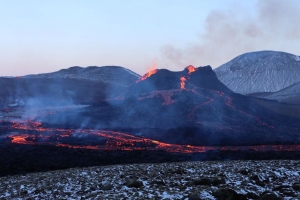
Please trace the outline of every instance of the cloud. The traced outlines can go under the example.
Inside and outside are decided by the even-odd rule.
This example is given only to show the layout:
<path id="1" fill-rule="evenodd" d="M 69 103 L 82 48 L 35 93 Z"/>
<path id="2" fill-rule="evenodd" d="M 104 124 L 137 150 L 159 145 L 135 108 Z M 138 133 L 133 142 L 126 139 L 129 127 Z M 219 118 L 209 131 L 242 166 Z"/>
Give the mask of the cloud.
<path id="1" fill-rule="evenodd" d="M 237 10 L 214 10 L 210 12 L 206 18 L 204 32 L 198 35 L 199 40 L 195 43 L 187 45 L 186 48 L 179 48 L 169 44 L 162 47 L 161 52 L 164 58 L 177 67 L 182 67 L 190 64 L 201 65 L 210 65 L 214 68 L 219 66 L 224 63 L 241 54 L 246 52 L 262 50 L 275 50 L 288 51 L 297 54 L 297 50 L 295 42 L 300 42 L 300 3 L 296 0 L 258 0 L 257 4 L 255 8 L 254 15 L 246 12 L 242 13 Z"/>

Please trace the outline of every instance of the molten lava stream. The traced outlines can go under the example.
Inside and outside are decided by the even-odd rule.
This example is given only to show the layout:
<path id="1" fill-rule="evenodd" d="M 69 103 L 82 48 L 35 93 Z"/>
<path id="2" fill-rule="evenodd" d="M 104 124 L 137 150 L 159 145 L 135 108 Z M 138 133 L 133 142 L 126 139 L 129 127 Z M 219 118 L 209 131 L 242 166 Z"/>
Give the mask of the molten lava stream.
<path id="1" fill-rule="evenodd" d="M 180 84 L 180 89 L 185 89 L 185 84 L 186 78 L 185 77 L 181 77 L 180 80 L 181 81 Z"/>
<path id="2" fill-rule="evenodd" d="M 237 110 L 244 115 L 246 115 L 250 117 L 255 119 L 258 123 L 264 126 L 266 126 L 272 129 L 276 129 L 274 128 L 276 127 L 269 125 L 261 120 L 257 117 L 245 112 L 241 110 Z M 226 104 L 227 106 L 233 108 L 231 109 L 236 110 L 234 106 L 232 104 L 232 100 L 230 96 L 226 96 Z"/>
<path id="3" fill-rule="evenodd" d="M 174 95 L 175 90 L 165 90 L 161 91 L 155 91 L 147 93 L 142 94 L 139 98 L 138 96 L 138 100 L 143 100 L 145 99 L 157 97 L 158 98 L 162 97 L 164 101 L 163 100 L 162 105 L 169 105 L 175 102 L 171 97 Z"/>
<path id="4" fill-rule="evenodd" d="M 203 103 L 198 105 L 194 107 L 190 113 L 189 113 L 187 117 L 191 120 L 192 118 L 195 114 L 197 110 L 201 107 L 205 105 L 207 105 L 215 101 L 214 100 L 214 99 L 207 96 L 206 95 L 206 99 L 208 99 L 208 101 L 204 102 Z"/>
<path id="5" fill-rule="evenodd" d="M 243 150 L 268 151 L 268 150 L 281 151 L 300 151 L 300 145 L 267 145 L 245 146 L 201 146 L 181 145 L 165 143 L 150 139 L 114 131 L 96 130 L 85 129 L 81 130 L 65 129 L 58 129 L 42 128 L 40 123 L 29 123 L 22 120 L 22 124 L 14 122 L 12 126 L 11 130 L 26 130 L 26 134 L 17 134 L 13 133 L 8 136 L 13 144 L 23 144 L 30 145 L 34 144 L 39 145 L 43 144 L 54 145 L 59 147 L 88 149 L 99 150 L 124 150 L 128 151 L 145 150 L 163 150 L 168 152 L 185 153 L 198 153 L 210 150 L 232 151 Z M 86 137 L 98 137 L 106 140 L 106 142 L 98 145 L 74 145 L 70 144 L 76 139 L 81 140 L 81 137 L 77 137 L 76 134 L 82 134 Z M 33 134 L 27 134 L 28 130 L 33 132 Z"/>

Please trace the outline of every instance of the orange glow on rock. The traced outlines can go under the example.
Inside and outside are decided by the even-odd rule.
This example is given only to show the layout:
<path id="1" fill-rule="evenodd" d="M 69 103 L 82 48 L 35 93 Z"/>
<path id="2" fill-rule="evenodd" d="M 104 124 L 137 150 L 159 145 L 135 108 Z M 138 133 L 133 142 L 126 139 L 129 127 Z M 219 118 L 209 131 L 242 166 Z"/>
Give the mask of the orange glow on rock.
<path id="1" fill-rule="evenodd" d="M 188 72 L 188 74 L 192 74 L 191 73 L 196 71 L 196 69 L 193 65 L 189 65 L 187 68 Z"/>
<path id="2" fill-rule="evenodd" d="M 300 145 L 266 145 L 244 146 L 194 146 L 190 144 L 182 145 L 184 144 L 174 144 L 162 142 L 148 138 L 142 137 L 120 132 L 104 130 L 80 129 L 80 130 L 57 128 L 46 128 L 39 122 L 22 120 L 13 122 L 9 130 L 14 132 L 8 136 L 11 140 L 11 144 L 34 145 L 53 145 L 59 147 L 81 149 L 99 150 L 108 151 L 122 150 L 123 151 L 131 151 L 146 150 L 153 151 L 160 150 L 173 153 L 199 153 L 212 150 L 229 151 L 251 150 L 260 151 L 300 151 Z M 77 134 L 95 138 L 99 138 L 102 140 L 106 140 L 102 143 L 96 144 L 85 144 L 81 145 L 77 144 L 72 144 Z M 208 98 L 206 102 L 196 106 L 194 110 L 199 109 L 200 107 L 213 102 L 213 99 Z M 194 111 L 192 111 L 189 117 L 192 117 Z M 27 133 L 22 134 L 23 130 Z"/>
<path id="3" fill-rule="evenodd" d="M 185 89 L 185 84 L 186 78 L 185 77 L 181 77 L 180 80 L 181 81 L 180 84 L 180 89 Z"/>
<path id="4" fill-rule="evenodd" d="M 25 139 L 29 137 L 29 135 L 25 134 L 23 135 L 12 135 L 8 137 L 12 138 L 12 141 L 11 142 L 15 144 L 33 144 L 33 142 L 29 141 L 28 141 Z"/>
<path id="5" fill-rule="evenodd" d="M 146 79 L 157 72 L 159 70 L 157 69 L 156 68 L 156 62 L 154 62 L 151 67 L 148 67 L 148 72 L 145 74 L 138 80 L 136 81 L 138 82 L 142 81 Z"/>

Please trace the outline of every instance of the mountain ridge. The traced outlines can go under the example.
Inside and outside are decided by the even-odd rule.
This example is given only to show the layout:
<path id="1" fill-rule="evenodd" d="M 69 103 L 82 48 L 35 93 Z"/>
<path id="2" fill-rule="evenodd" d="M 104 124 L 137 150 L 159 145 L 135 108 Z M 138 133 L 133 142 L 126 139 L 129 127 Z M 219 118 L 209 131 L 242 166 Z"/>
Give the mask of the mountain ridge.
<path id="1" fill-rule="evenodd" d="M 243 94 L 257 93 L 262 92 L 276 92 L 293 84 L 300 81 L 300 57 L 292 54 L 283 52 L 275 51 L 260 51 L 256 52 L 251 52 L 240 55 L 234 58 L 228 62 L 213 70 L 216 72 L 218 78 L 222 82 L 228 87 L 235 92 Z"/>
<path id="2" fill-rule="evenodd" d="M 60 70 L 55 72 L 46 73 L 22 76 L 22 78 L 70 78 L 87 80 L 97 82 L 101 81 L 105 83 L 112 83 L 118 85 L 129 86 L 136 82 L 140 77 L 141 76 L 132 71 L 123 67 L 119 66 L 101 66 L 103 67 L 94 66 L 84 67 L 74 66 L 69 68 Z"/>
<path id="3" fill-rule="evenodd" d="M 290 143 L 299 142 L 299 134 L 295 132 L 298 128 L 299 120 L 277 114 L 259 105 L 250 98 L 233 92 L 226 87 L 217 79 L 214 71 L 209 67 L 202 67 L 198 68 L 193 68 L 192 72 L 185 70 L 178 72 L 172 72 L 168 70 L 159 70 L 150 74 L 147 78 L 134 84 L 128 89 L 128 93 L 124 94 L 123 98 L 108 100 L 105 104 L 92 106 L 85 108 L 75 116 L 74 113 L 58 113 L 45 118 L 43 117 L 35 119 L 51 126 L 60 127 L 67 126 L 75 129 L 80 128 L 93 128 L 103 130 L 127 130 L 127 133 L 137 134 L 160 141 L 176 144 L 207 145 L 250 145 L 263 144 Z M 201 77 L 216 77 L 212 78 L 202 79 Z"/>

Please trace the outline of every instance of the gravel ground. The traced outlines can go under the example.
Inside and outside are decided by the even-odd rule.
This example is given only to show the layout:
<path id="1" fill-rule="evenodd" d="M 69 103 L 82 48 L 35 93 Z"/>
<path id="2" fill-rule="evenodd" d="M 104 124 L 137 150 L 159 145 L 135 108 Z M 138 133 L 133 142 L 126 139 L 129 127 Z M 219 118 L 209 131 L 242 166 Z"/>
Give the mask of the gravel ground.
<path id="1" fill-rule="evenodd" d="M 300 160 L 270 160 L 268 161 L 220 161 L 198 162 L 165 163 L 155 164 L 141 164 L 119 165 L 71 169 L 4 177 L 0 177 L 0 199 L 208 199 L 291 199 L 300 199 Z"/>

